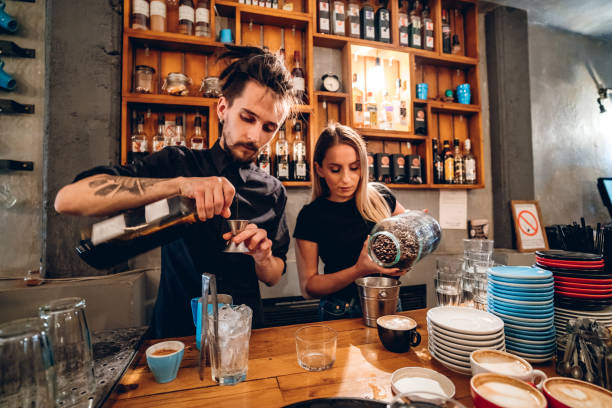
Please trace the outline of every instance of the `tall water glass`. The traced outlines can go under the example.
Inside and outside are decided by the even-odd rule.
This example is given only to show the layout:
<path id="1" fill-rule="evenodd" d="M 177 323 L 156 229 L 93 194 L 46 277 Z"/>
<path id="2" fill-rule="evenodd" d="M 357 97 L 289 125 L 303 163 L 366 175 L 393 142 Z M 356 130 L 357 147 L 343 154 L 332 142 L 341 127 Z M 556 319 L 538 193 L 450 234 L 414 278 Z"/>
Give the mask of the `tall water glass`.
<path id="1" fill-rule="evenodd" d="M 434 282 L 436 290 L 437 302 L 438 306 L 456 306 L 460 304 L 462 295 L 462 286 L 463 260 L 459 258 L 436 258 L 436 272 L 434 278 Z"/>
<path id="2" fill-rule="evenodd" d="M 47 330 L 43 321 L 39 318 L 28 318 L 11 321 L 0 325 L 0 407 L 51 407 L 55 405 L 55 376 L 52 351 Z"/>
<path id="3" fill-rule="evenodd" d="M 463 239 L 464 249 L 464 255 L 467 256 L 472 253 L 485 253 L 492 254 L 493 250 L 494 240 L 470 239 Z"/>
<path id="4" fill-rule="evenodd" d="M 473 276 L 473 297 L 474 307 L 477 309 L 487 311 L 487 300 L 488 282 L 487 273 L 474 273 Z"/>
<path id="5" fill-rule="evenodd" d="M 95 388 L 93 356 L 90 334 L 87 323 L 85 312 L 85 300 L 77 297 L 57 299 L 39 308 L 40 317 L 46 321 L 53 349 L 57 382 L 56 402 L 58 406 L 71 406 L 90 398 Z"/>

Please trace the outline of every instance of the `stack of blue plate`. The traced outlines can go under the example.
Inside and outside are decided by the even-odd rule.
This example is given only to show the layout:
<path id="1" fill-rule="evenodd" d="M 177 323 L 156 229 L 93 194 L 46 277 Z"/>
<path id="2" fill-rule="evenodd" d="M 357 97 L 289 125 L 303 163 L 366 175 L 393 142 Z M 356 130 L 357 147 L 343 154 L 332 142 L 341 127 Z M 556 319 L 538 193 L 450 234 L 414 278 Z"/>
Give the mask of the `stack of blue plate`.
<path id="1" fill-rule="evenodd" d="M 543 362 L 551 359 L 555 351 L 555 337 L 553 301 L 554 295 L 554 280 L 551 272 L 537 268 L 531 267 L 502 266 L 490 268 L 488 274 L 488 311 L 502 319 L 504 323 L 507 351 L 522 357 L 531 362 Z"/>

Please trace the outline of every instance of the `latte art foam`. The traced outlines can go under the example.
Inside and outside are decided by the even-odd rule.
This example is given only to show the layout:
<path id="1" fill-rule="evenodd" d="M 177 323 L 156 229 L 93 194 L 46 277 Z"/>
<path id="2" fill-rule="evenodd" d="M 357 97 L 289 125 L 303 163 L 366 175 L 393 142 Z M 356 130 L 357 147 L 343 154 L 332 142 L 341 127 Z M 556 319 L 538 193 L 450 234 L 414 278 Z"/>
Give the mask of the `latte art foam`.
<path id="1" fill-rule="evenodd" d="M 522 388 L 520 388 L 508 383 L 499 381 L 491 381 L 481 384 L 477 389 L 482 396 L 493 403 L 506 408 L 516 408 L 539 407 L 540 403 L 536 396 L 532 393 Z"/>
<path id="2" fill-rule="evenodd" d="M 492 372 L 514 376 L 523 376 L 529 373 L 530 369 L 524 365 L 521 361 L 509 358 L 502 355 L 498 355 L 490 353 L 480 357 L 476 360 L 482 367 Z"/>
<path id="3" fill-rule="evenodd" d="M 394 330 L 410 330 L 416 327 L 415 321 L 409 318 L 405 318 L 400 316 L 395 316 L 379 320 L 379 324 L 383 327 L 387 329 Z"/>

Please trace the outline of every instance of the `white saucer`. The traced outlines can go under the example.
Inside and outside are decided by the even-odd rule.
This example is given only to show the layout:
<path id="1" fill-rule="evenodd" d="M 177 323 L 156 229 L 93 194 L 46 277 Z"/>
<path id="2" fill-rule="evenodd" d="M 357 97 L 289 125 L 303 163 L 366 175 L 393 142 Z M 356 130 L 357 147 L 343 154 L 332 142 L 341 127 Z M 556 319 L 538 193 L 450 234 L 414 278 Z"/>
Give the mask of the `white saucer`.
<path id="1" fill-rule="evenodd" d="M 455 354 L 460 357 L 469 360 L 469 355 L 475 350 L 463 350 L 456 347 L 451 347 L 446 344 L 441 342 L 437 339 L 430 337 L 431 342 L 438 348 L 442 349 L 442 351 L 446 351 Z M 476 350 L 485 349 L 496 349 L 498 350 L 505 347 L 505 343 L 500 343 L 495 347 L 481 347 Z"/>
<path id="2" fill-rule="evenodd" d="M 439 336 L 432 334 L 433 341 L 437 343 L 441 343 L 447 346 L 454 349 L 459 349 L 465 351 L 473 351 L 482 348 L 497 348 L 505 346 L 505 340 L 503 337 L 498 343 L 492 343 L 484 345 L 471 345 L 473 346 L 468 345 L 460 344 L 456 342 L 448 340 Z"/>
<path id="3" fill-rule="evenodd" d="M 459 356 L 453 353 L 448 352 L 445 350 L 440 348 L 434 343 L 428 345 L 430 349 L 432 349 L 439 354 L 440 357 L 445 359 L 446 361 L 457 365 L 463 367 L 467 368 L 471 368 L 470 363 L 469 357 L 465 357 Z"/>
<path id="4" fill-rule="evenodd" d="M 471 308 L 457 307 L 436 307 L 427 311 L 427 318 L 438 326 L 448 330 L 470 335 L 479 334 L 493 334 L 503 330 L 503 321 L 499 318 L 490 313 Z"/>
<path id="5" fill-rule="evenodd" d="M 490 334 L 484 335 L 472 335 L 460 333 L 453 331 L 445 329 L 432 322 L 427 319 L 428 326 L 434 328 L 437 332 L 460 339 L 481 341 L 488 340 L 492 340 L 497 338 L 501 335 L 503 330 L 497 333 Z"/>
<path id="6" fill-rule="evenodd" d="M 464 368 L 448 362 L 440 357 L 433 351 L 429 349 L 431 356 L 441 364 L 450 370 L 457 373 L 465 375 L 471 375 L 471 368 L 469 369 Z"/>
<path id="7" fill-rule="evenodd" d="M 395 383 L 405 378 L 415 379 L 425 379 L 435 381 L 444 392 L 447 398 L 453 398 L 455 394 L 455 387 L 452 381 L 447 377 L 433 370 L 420 367 L 403 367 L 393 372 L 391 378 L 391 386 L 392 390 L 396 395 L 403 392 L 424 391 L 430 391 L 417 382 L 416 382 L 410 390 L 398 388 Z"/>
<path id="8" fill-rule="evenodd" d="M 434 328 L 432 329 L 428 329 L 428 333 L 432 336 L 437 338 L 441 338 L 453 344 L 458 344 L 467 346 L 482 347 L 491 346 L 499 343 L 504 340 L 504 331 L 498 333 L 496 337 L 492 339 L 482 340 L 481 341 L 475 340 L 458 339 L 448 335 L 440 332 Z"/>
<path id="9" fill-rule="evenodd" d="M 501 297 L 494 295 L 490 292 L 489 291 L 488 296 L 495 300 L 503 302 L 511 303 L 521 305 L 536 305 L 541 306 L 548 305 L 552 305 L 552 300 L 540 301 L 526 301 L 509 299 Z"/>

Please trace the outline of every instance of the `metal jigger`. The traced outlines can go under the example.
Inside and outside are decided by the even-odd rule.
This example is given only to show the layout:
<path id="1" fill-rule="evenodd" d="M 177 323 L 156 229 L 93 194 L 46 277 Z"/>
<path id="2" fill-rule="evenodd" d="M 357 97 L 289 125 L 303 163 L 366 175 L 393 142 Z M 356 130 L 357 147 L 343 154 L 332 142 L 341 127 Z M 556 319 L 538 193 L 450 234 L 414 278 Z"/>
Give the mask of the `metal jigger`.
<path id="1" fill-rule="evenodd" d="M 232 238 L 244 230 L 248 224 L 248 220 L 227 220 L 231 230 Z M 239 243 L 241 244 L 235 244 L 231 238 L 228 242 L 224 252 L 231 253 L 248 253 L 249 251 L 244 242 Z"/>

